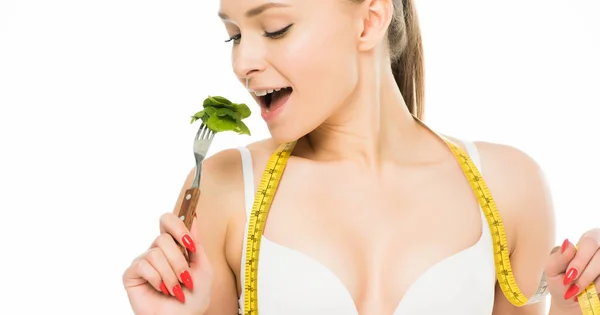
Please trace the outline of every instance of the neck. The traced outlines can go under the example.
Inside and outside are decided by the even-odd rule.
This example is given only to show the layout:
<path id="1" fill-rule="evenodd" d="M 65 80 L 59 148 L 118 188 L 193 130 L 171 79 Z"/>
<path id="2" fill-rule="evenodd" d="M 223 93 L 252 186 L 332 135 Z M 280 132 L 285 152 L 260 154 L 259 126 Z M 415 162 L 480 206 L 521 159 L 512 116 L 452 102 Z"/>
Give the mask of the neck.
<path id="1" fill-rule="evenodd" d="M 343 160 L 348 160 L 356 162 L 364 167 L 378 169 L 385 161 L 396 160 L 403 154 L 408 154 L 415 147 L 417 135 L 421 131 L 418 124 L 410 113 L 398 88 L 391 72 L 386 64 L 376 71 L 363 69 L 357 87 L 353 93 L 340 108 L 337 113 L 306 137 L 306 144 L 310 147 L 311 159 L 328 161 Z"/>

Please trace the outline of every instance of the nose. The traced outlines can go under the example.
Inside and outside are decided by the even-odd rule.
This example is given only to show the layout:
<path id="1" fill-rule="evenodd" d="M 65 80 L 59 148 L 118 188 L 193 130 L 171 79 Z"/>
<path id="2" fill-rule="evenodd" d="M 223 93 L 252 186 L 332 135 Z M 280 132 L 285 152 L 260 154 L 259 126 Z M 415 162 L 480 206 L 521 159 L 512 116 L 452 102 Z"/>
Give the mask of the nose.
<path id="1" fill-rule="evenodd" d="M 265 55 L 263 50 L 258 44 L 251 45 L 246 40 L 246 44 L 243 40 L 234 50 L 232 54 L 232 61 L 233 69 L 237 77 L 245 83 L 246 78 L 251 78 L 264 71 L 266 67 Z"/>

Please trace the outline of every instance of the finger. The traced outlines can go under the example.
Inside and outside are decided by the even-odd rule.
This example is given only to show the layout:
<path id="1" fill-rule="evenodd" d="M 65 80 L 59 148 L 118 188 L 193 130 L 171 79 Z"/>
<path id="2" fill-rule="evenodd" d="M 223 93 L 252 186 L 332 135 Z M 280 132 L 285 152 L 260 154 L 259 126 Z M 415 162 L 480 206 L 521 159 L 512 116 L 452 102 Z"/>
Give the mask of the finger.
<path id="1" fill-rule="evenodd" d="M 200 242 L 195 242 L 195 248 L 198 250 L 194 253 L 191 253 L 189 259 L 190 267 L 197 268 L 194 266 L 201 266 L 204 272 L 210 272 L 210 263 L 203 246 Z M 196 233 L 198 226 L 195 220 L 192 224 L 191 229 L 192 233 Z"/>
<path id="2" fill-rule="evenodd" d="M 178 246 L 170 234 L 162 234 L 156 239 L 157 246 L 161 249 L 170 265 L 172 269 L 178 277 L 179 281 L 183 283 L 188 289 L 193 290 L 193 283 L 190 272 L 189 273 L 187 260 L 180 250 Z"/>
<path id="3" fill-rule="evenodd" d="M 159 274 L 162 280 L 168 288 L 171 288 L 171 291 L 174 296 L 183 303 L 185 302 L 185 298 L 177 277 L 169 263 L 165 255 L 160 247 L 156 247 L 150 250 L 149 250 L 145 258 Z M 160 290 L 160 283 L 159 288 Z"/>
<path id="4" fill-rule="evenodd" d="M 160 229 L 161 233 L 167 233 L 171 235 L 182 245 L 187 248 L 190 252 L 195 253 L 196 251 L 196 247 L 192 238 L 190 235 L 190 231 L 186 228 L 184 223 L 176 216 L 172 213 L 166 213 L 161 216 L 160 221 Z"/>
<path id="5" fill-rule="evenodd" d="M 141 259 L 136 262 L 135 268 L 140 277 L 144 279 L 153 287 L 158 291 L 162 292 L 166 295 L 169 295 L 169 293 L 165 286 L 159 273 L 146 259 Z"/>
<path id="6" fill-rule="evenodd" d="M 550 258 L 547 263 L 545 269 L 545 273 L 547 277 L 554 277 L 562 275 L 565 271 L 577 252 L 574 246 L 567 238 L 560 247 L 553 249 L 551 253 Z"/>
<path id="7" fill-rule="evenodd" d="M 600 276 L 596 278 L 593 285 L 594 285 L 594 289 L 596 290 L 597 296 L 600 300 Z M 577 293 L 577 295 L 573 298 L 575 302 L 579 302 L 578 299 L 579 298 L 578 296 L 582 293 Z M 589 286 L 589 285 L 582 288 L 581 291 L 586 290 Z M 588 292 L 588 296 L 590 299 L 593 298 Z"/>
<path id="8" fill-rule="evenodd" d="M 576 280 L 577 280 L 583 271 L 588 265 L 598 250 L 599 248 L 597 241 L 589 237 L 583 237 L 578 244 L 578 249 L 574 257 L 569 264 L 566 269 L 565 275 L 563 281 L 564 285 L 568 285 L 572 284 Z M 594 277 L 589 282 L 596 278 Z"/>
<path id="9" fill-rule="evenodd" d="M 582 290 L 583 290 L 597 279 L 600 275 L 600 250 L 597 250 L 596 252 L 587 265 L 583 270 L 573 285 L 577 287 L 577 294 Z"/>

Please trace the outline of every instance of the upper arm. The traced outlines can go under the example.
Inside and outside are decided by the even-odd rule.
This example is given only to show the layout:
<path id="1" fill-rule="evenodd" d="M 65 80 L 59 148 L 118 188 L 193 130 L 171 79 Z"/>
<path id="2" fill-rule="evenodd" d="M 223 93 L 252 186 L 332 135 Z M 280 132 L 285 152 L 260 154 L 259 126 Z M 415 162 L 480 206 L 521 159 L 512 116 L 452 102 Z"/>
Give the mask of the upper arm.
<path id="1" fill-rule="evenodd" d="M 213 271 L 213 282 L 209 310 L 203 315 L 231 315 L 238 314 L 236 278 L 226 258 L 225 251 L 227 240 L 227 230 L 232 216 L 238 205 L 241 176 L 240 160 L 239 153 L 236 149 L 222 151 L 208 158 L 203 162 L 200 186 L 201 190 L 196 211 L 196 216 L 190 232 L 195 241 L 202 244 Z M 195 168 L 189 173 L 176 203 L 174 212 L 177 213 L 182 203 L 185 190 L 189 188 L 193 180 Z"/>
<path id="2" fill-rule="evenodd" d="M 516 149 L 508 146 L 482 143 L 481 157 L 488 184 L 495 200 L 505 225 L 509 241 L 510 263 L 517 283 L 523 294 L 529 298 L 535 293 L 549 255 L 555 243 L 554 213 L 551 195 L 543 173 L 539 166 L 531 157 Z M 507 299 L 497 283 L 493 315 L 538 315 L 545 314 L 545 300 L 532 305 L 517 307 L 513 306 Z"/>

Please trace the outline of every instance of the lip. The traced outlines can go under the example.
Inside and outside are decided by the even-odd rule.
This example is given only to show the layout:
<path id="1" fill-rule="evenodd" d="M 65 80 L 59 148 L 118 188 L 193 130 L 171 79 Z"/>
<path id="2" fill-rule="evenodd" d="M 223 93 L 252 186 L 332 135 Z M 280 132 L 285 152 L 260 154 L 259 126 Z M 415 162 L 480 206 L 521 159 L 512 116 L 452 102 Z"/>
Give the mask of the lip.
<path id="1" fill-rule="evenodd" d="M 261 116 L 265 122 L 269 123 L 269 122 L 274 120 L 288 104 L 293 93 L 293 91 L 291 95 L 290 93 L 286 98 L 284 102 L 276 108 L 271 110 L 268 112 L 266 111 L 266 107 L 261 105 L 260 107 L 261 109 Z"/>

